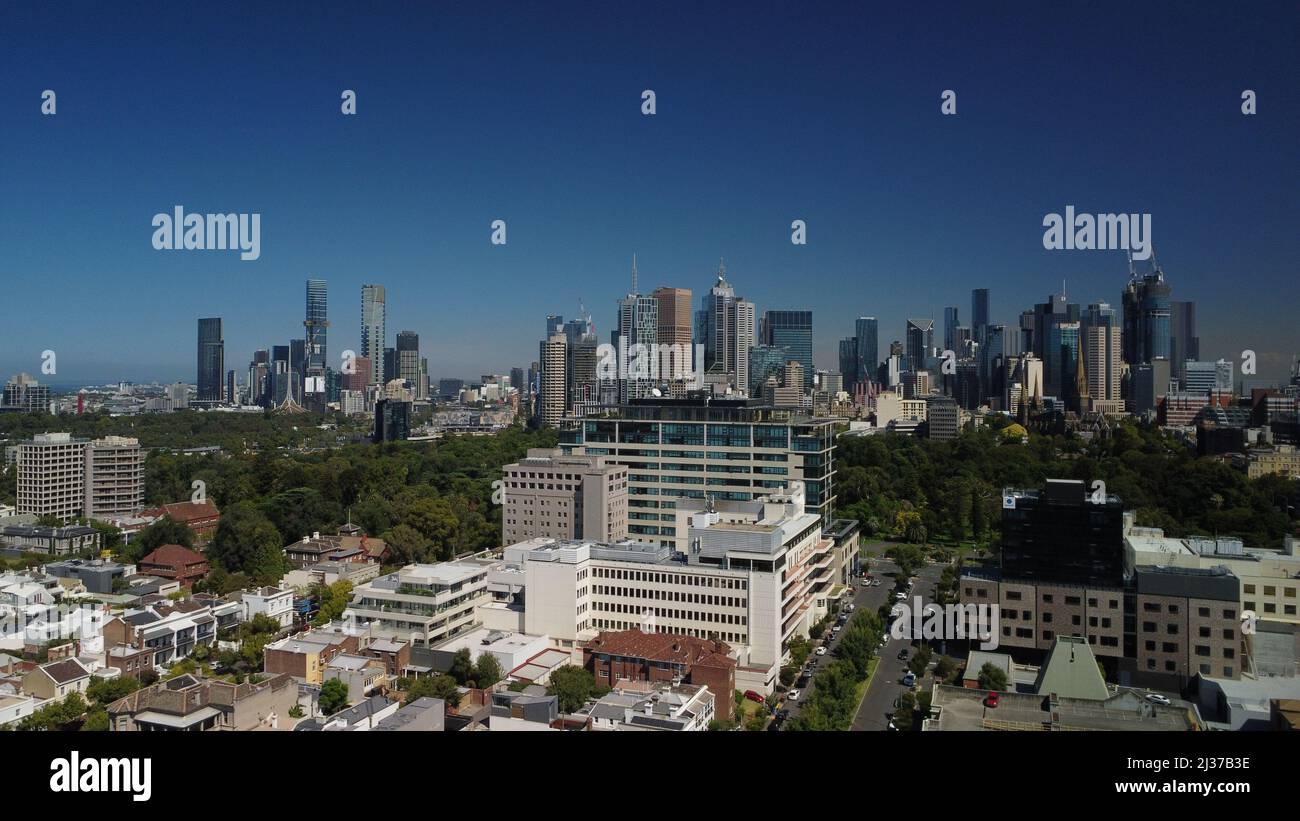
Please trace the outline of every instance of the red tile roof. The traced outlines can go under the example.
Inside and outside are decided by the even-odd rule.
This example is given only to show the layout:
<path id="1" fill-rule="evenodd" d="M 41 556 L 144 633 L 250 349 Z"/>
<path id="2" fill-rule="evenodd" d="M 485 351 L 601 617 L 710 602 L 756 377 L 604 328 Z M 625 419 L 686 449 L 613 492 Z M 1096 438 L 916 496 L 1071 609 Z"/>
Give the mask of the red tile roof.
<path id="1" fill-rule="evenodd" d="M 168 544 L 163 545 L 140 560 L 140 565 L 158 565 L 172 567 L 183 567 L 195 564 L 206 562 L 206 558 L 202 554 L 181 545 Z"/>
<path id="2" fill-rule="evenodd" d="M 166 504 L 159 508 L 152 508 L 141 511 L 141 517 L 147 517 L 151 516 L 160 517 L 167 515 L 176 521 L 187 524 L 194 521 L 219 517 L 219 511 L 215 504 L 210 501 L 206 501 L 202 503 L 184 502 Z"/>
<path id="3" fill-rule="evenodd" d="M 727 656 L 730 647 L 722 642 L 680 634 L 666 633 L 647 633 L 637 629 L 602 632 L 585 645 L 590 651 L 626 657 L 692 665 L 704 663 L 709 666 L 734 665 L 735 661 Z"/>

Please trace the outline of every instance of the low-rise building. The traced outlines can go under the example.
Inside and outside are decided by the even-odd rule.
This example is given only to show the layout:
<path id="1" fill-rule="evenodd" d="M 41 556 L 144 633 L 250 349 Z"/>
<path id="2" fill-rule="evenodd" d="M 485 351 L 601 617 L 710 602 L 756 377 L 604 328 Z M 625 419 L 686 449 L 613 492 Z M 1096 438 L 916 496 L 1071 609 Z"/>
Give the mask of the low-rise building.
<path id="1" fill-rule="evenodd" d="M 236 684 L 186 674 L 141 689 L 109 705 L 107 709 L 111 731 L 289 730 L 293 723 L 288 712 L 297 704 L 298 689 L 290 676 L 274 676 L 260 682 Z"/>
<path id="2" fill-rule="evenodd" d="M 30 552 L 42 553 L 53 556 L 97 552 L 100 546 L 101 538 L 99 531 L 85 525 L 72 525 L 60 527 L 54 527 L 38 525 L 7 525 L 0 528 L 0 545 Z"/>
<path id="3" fill-rule="evenodd" d="M 373 635 L 410 641 L 417 647 L 427 647 L 471 629 L 476 623 L 476 606 L 490 600 L 487 584 L 488 573 L 494 563 L 486 560 L 463 559 L 435 564 L 412 564 L 356 588 L 345 616 L 366 625 Z"/>
<path id="4" fill-rule="evenodd" d="M 23 691 L 32 696 L 41 699 L 61 699 L 74 692 L 84 693 L 89 685 L 91 678 L 91 671 L 76 658 L 66 658 L 40 665 L 23 676 Z"/>
<path id="5" fill-rule="evenodd" d="M 206 559 L 202 554 L 181 545 L 169 544 L 160 547 L 141 559 L 138 565 L 139 573 L 146 574 L 175 581 L 187 589 L 192 588 L 194 582 L 206 577 L 210 568 Z"/>
<path id="6" fill-rule="evenodd" d="M 160 507 L 144 509 L 138 512 L 135 517 L 152 522 L 167 517 L 188 527 L 195 537 L 195 544 L 205 544 L 212 538 L 220 521 L 220 512 L 215 503 L 209 500 L 201 502 L 186 501 L 166 504 Z"/>
<path id="7" fill-rule="evenodd" d="M 717 698 L 728 699 L 735 690 L 735 671 L 737 663 L 731 648 L 723 642 L 678 634 L 645 632 L 639 629 L 601 632 L 583 647 L 583 664 L 594 676 L 598 685 L 613 688 L 624 682 L 638 681 L 697 684 L 709 687 Z"/>
<path id="8" fill-rule="evenodd" d="M 283 628 L 291 626 L 294 618 L 294 595 L 292 589 L 268 586 L 239 592 L 236 595 L 241 606 L 241 621 L 248 621 L 257 616 L 263 616 L 274 621 Z"/>
<path id="9" fill-rule="evenodd" d="M 591 731 L 705 731 L 716 716 L 714 694 L 704 685 L 676 684 L 661 682 L 623 682 L 586 711 L 591 719 Z"/>

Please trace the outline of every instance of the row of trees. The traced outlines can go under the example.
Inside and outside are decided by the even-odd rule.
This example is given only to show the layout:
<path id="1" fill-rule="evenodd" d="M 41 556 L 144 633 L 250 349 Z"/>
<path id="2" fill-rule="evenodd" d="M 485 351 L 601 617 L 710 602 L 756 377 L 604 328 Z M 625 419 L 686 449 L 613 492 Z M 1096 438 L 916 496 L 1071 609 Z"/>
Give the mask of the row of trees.
<path id="1" fill-rule="evenodd" d="M 815 676 L 812 692 L 805 696 L 805 702 L 797 715 L 784 726 L 787 731 L 846 730 L 851 726 L 859 704 L 860 685 L 868 676 L 883 627 L 883 623 L 877 614 L 859 611 L 850 618 L 842 631 L 835 653 L 836 658 Z"/>
<path id="2" fill-rule="evenodd" d="M 1005 418 L 993 416 L 986 428 L 964 431 L 956 440 L 940 442 L 903 436 L 847 437 L 839 440 L 836 455 L 839 514 L 860 519 L 865 535 L 923 543 L 930 539 L 991 541 L 1000 529 L 1002 487 L 1038 488 L 1048 478 L 1082 479 L 1088 487 L 1099 479 L 1137 513 L 1138 524 L 1164 528 L 1170 536 L 1230 534 L 1258 547 L 1279 546 L 1284 534 L 1295 531 L 1300 495 L 1295 483 L 1277 474 L 1251 479 L 1218 458 L 1196 456 L 1192 450 L 1157 428 L 1130 421 L 1120 422 L 1107 437 L 1090 440 L 1032 434 L 1027 445 L 1017 436 L 1002 436 Z"/>

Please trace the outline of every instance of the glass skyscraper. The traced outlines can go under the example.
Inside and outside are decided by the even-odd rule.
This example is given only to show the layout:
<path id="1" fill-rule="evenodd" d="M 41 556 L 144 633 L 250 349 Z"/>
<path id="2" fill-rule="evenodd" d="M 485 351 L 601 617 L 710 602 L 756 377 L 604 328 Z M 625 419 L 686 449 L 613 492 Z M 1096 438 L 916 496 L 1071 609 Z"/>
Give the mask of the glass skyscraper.
<path id="1" fill-rule="evenodd" d="M 369 378 L 369 384 L 379 384 L 383 382 L 384 372 L 384 351 L 386 336 L 386 309 L 385 288 L 381 285 L 362 285 L 362 303 L 361 356 L 369 359 L 371 371 Z"/>
<path id="2" fill-rule="evenodd" d="M 222 398 L 222 385 L 225 372 L 224 363 L 224 343 L 222 329 L 222 320 L 218 318 L 199 318 L 198 324 L 197 371 L 197 402 L 219 402 Z"/>
<path id="3" fill-rule="evenodd" d="M 812 312 L 804 310 L 769 310 L 764 313 L 762 325 L 762 344 L 779 348 L 786 348 L 789 352 L 789 359 L 800 363 L 803 367 L 803 391 L 811 390 L 814 373 L 812 362 Z M 750 377 L 751 384 L 755 381 L 756 377 L 751 372 Z"/>

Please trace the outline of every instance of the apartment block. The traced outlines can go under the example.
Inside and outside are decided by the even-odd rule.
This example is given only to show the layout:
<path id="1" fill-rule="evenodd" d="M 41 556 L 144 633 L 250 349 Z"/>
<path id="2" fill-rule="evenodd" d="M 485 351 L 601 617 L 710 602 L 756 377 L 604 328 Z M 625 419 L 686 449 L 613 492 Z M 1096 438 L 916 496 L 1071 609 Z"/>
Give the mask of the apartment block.
<path id="1" fill-rule="evenodd" d="M 417 647 L 426 647 L 443 641 L 476 625 L 476 607 L 491 600 L 487 579 L 494 562 L 475 559 L 463 559 L 453 562 L 408 565 L 398 571 L 381 576 L 356 588 L 345 616 L 367 625 L 372 635 L 410 641 Z"/>
<path id="2" fill-rule="evenodd" d="M 50 515 L 67 520 L 81 517 L 127 515 L 139 509 L 143 499 L 143 454 L 136 439 L 121 437 L 108 437 L 92 441 L 74 438 L 69 433 L 45 433 L 17 446 L 16 458 L 18 470 L 18 512 L 41 516 Z"/>
<path id="3" fill-rule="evenodd" d="M 96 518 L 117 515 L 129 515 L 141 509 L 144 496 L 144 454 L 137 439 L 115 436 L 90 441 L 85 450 L 84 516 Z"/>
<path id="4" fill-rule="evenodd" d="M 628 529 L 628 468 L 605 456 L 565 455 L 562 450 L 530 449 L 524 459 L 503 468 L 503 542 L 510 544 L 536 537 L 616 541 L 626 537 Z"/>

